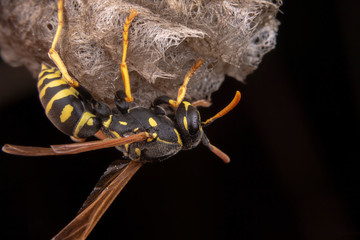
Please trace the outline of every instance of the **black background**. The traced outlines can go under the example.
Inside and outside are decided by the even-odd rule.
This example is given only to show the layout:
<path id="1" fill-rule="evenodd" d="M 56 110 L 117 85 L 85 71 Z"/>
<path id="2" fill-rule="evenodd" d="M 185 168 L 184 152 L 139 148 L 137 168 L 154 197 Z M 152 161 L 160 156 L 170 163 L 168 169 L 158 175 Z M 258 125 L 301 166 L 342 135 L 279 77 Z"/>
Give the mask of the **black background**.
<path id="1" fill-rule="evenodd" d="M 206 129 L 207 134 L 212 143 L 228 154 L 233 161 L 226 166 L 202 145 L 191 151 L 182 152 L 162 164 L 148 164 L 141 168 L 100 221 L 88 239 L 292 239 L 360 239 L 360 152 L 359 143 L 360 111 L 360 69 L 359 55 L 360 19 L 358 15 L 359 1 L 293 1 L 287 0 L 282 7 L 283 14 L 277 15 L 281 22 L 278 38 L 277 48 L 265 56 L 258 69 L 248 77 L 245 85 L 228 78 L 219 91 L 213 95 L 213 107 L 200 110 L 204 119 L 211 116 L 230 101 L 236 88 L 242 92 L 243 98 L 235 110 Z M 1 210 L 1 239 L 50 239 L 73 218 L 99 178 L 112 160 L 119 158 L 119 153 L 114 148 L 73 156 L 42 158 L 30 158 L 10 156 L 0 152 Z M 46 118 L 39 103 L 34 81 L 24 68 L 13 69 L 1 62 L 1 88 L 2 101 L 0 111 L 1 134 L 0 143 L 43 146 L 70 142 L 69 138 L 54 128 Z M 22 85 L 32 83 L 29 92 L 15 85 L 17 78 L 22 78 Z"/>

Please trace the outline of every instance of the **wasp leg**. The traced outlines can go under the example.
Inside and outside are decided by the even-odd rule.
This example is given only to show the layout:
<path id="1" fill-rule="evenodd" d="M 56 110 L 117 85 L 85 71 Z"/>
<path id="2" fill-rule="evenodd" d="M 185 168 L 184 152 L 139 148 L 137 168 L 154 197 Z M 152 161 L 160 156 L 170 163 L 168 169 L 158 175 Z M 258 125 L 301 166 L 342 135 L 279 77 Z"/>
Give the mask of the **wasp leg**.
<path id="1" fill-rule="evenodd" d="M 123 36 L 123 53 L 121 65 L 121 72 L 124 84 L 126 96 L 125 100 L 128 102 L 132 102 L 133 98 L 131 94 L 130 82 L 128 70 L 126 62 L 126 58 L 128 43 L 128 32 L 130 24 L 134 18 L 137 14 L 136 10 L 132 9 L 130 14 L 126 19 L 126 21 L 124 25 Z"/>
<path id="2" fill-rule="evenodd" d="M 124 91 L 119 90 L 119 91 L 116 92 L 114 101 L 115 101 L 116 108 L 123 114 L 125 114 L 127 113 L 129 108 L 129 103 L 124 99 L 126 99 L 126 95 Z"/>
<path id="3" fill-rule="evenodd" d="M 70 139 L 75 142 L 80 143 L 85 142 L 87 138 L 78 138 L 74 136 L 70 136 Z"/>
<path id="4" fill-rule="evenodd" d="M 213 103 L 209 100 L 201 99 L 203 100 L 199 100 L 191 103 L 192 106 L 199 107 L 210 107 L 212 104 Z"/>
<path id="5" fill-rule="evenodd" d="M 184 98 L 186 93 L 186 89 L 191 76 L 195 73 L 198 68 L 202 65 L 203 61 L 202 59 L 198 59 L 196 63 L 195 64 L 186 75 L 184 79 L 184 81 L 182 85 L 179 89 L 178 92 L 177 100 L 170 104 L 174 107 L 178 107 L 181 102 L 182 102 Z"/>
<path id="6" fill-rule="evenodd" d="M 157 114 L 155 115 L 166 115 L 166 112 L 164 108 L 159 105 L 173 106 L 171 105 L 175 103 L 176 102 L 169 97 L 167 96 L 160 96 L 156 98 L 155 99 L 151 105 L 152 110 Z"/>
<path id="7" fill-rule="evenodd" d="M 156 98 L 155 99 L 152 103 L 152 107 L 155 107 L 159 105 L 165 104 L 166 105 L 171 105 L 175 103 L 176 102 L 169 97 L 167 96 L 160 96 Z"/>
<path id="8" fill-rule="evenodd" d="M 58 27 L 50 49 L 49 50 L 48 54 L 49 56 L 56 65 L 62 74 L 63 79 L 65 79 L 68 83 L 70 85 L 73 87 L 77 87 L 79 86 L 79 82 L 70 76 L 64 63 L 55 49 L 63 26 L 64 1 L 63 0 L 59 0 L 58 3 Z"/>

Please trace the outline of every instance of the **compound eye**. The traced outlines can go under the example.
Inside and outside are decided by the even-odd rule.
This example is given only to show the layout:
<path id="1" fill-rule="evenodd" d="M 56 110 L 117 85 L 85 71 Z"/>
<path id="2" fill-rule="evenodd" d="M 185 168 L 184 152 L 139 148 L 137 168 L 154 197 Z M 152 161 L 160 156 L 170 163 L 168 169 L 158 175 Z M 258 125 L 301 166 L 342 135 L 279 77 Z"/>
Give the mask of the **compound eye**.
<path id="1" fill-rule="evenodd" d="M 190 134 L 190 135 L 194 135 L 199 131 L 200 119 L 198 112 L 194 107 L 189 107 L 187 115 L 188 130 Z"/>

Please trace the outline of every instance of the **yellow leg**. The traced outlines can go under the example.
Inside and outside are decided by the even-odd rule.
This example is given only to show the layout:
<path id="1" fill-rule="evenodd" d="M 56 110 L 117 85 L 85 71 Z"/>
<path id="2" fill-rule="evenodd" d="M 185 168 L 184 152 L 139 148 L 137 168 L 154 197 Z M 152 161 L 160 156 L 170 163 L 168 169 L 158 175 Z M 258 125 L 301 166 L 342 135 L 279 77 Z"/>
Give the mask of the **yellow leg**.
<path id="1" fill-rule="evenodd" d="M 132 21 L 137 14 L 136 10 L 132 9 L 130 14 L 126 19 L 126 21 L 124 25 L 123 36 L 123 53 L 121 65 L 121 72 L 124 84 L 126 96 L 125 100 L 128 102 L 132 102 L 133 98 L 131 94 L 130 82 L 128 70 L 126 62 L 126 58 L 128 43 L 128 30 Z"/>
<path id="2" fill-rule="evenodd" d="M 64 1 L 65 0 L 59 0 L 58 3 L 58 27 L 50 49 L 49 50 L 48 54 L 49 56 L 56 65 L 62 74 L 63 78 L 73 87 L 78 87 L 79 85 L 78 81 L 73 78 L 70 76 L 64 63 L 55 49 L 58 40 L 61 33 L 62 28 L 63 24 Z"/>
<path id="3" fill-rule="evenodd" d="M 203 61 L 202 59 L 198 59 L 196 63 L 195 64 L 186 75 L 184 79 L 183 85 L 179 87 L 177 99 L 176 101 L 171 101 L 170 104 L 174 107 L 178 107 L 179 105 L 183 100 L 185 96 L 186 92 L 187 85 L 190 79 L 190 78 L 201 65 L 202 65 Z"/>

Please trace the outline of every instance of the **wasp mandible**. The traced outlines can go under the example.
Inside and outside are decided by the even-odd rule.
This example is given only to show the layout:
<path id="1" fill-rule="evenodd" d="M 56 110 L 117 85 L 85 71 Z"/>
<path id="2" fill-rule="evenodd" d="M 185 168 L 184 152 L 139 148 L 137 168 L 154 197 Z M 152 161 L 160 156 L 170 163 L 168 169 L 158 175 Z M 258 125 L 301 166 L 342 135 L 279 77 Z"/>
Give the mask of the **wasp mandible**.
<path id="1" fill-rule="evenodd" d="M 48 148 L 40 147 L 9 145 L 3 146 L 2 150 L 11 154 L 27 156 L 41 156 L 74 154 L 104 148 L 115 147 L 123 153 L 125 161 L 114 161 L 100 179 L 75 218 L 52 239 L 56 240 L 61 239 L 86 239 L 101 217 L 134 174 L 146 162 L 157 162 L 167 159 L 180 151 L 194 148 L 201 142 L 226 163 L 230 161 L 229 157 L 219 149 L 211 144 L 202 128 L 207 126 L 233 109 L 240 102 L 241 94 L 237 91 L 232 101 L 223 109 L 211 118 L 203 122 L 196 107 L 202 103 L 192 104 L 184 99 L 188 82 L 190 78 L 202 64 L 203 60 L 199 59 L 186 75 L 175 100 L 167 96 L 158 97 L 152 103 L 150 108 L 139 107 L 129 108 L 129 102 L 133 101 L 131 94 L 129 74 L 126 63 L 126 57 L 128 42 L 128 30 L 132 21 L 137 15 L 136 10 L 131 11 L 125 22 L 123 32 L 123 56 L 120 67 L 126 91 L 117 91 L 114 98 L 115 108 L 111 109 L 104 103 L 93 98 L 88 90 L 69 74 L 64 63 L 55 49 L 63 26 L 64 5 L 63 0 L 58 0 L 58 27 L 49 52 L 49 56 L 57 66 L 56 68 L 42 64 L 42 68 L 38 78 L 38 87 L 40 100 L 50 121 L 61 131 L 79 143 L 59 145 L 53 145 Z M 101 140 L 84 142 L 85 138 L 95 136 Z M 172 109 L 172 113 L 168 114 L 162 106 Z"/>

